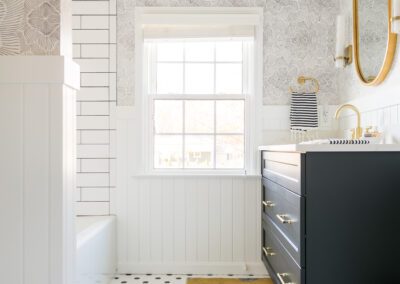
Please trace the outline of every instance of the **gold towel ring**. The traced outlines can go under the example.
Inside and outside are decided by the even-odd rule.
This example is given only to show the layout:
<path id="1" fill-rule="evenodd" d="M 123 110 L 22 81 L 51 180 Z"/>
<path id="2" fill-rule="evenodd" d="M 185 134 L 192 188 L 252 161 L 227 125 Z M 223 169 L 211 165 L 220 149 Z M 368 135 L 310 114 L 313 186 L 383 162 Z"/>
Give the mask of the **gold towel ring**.
<path id="1" fill-rule="evenodd" d="M 298 84 L 303 85 L 308 81 L 312 81 L 313 84 L 315 88 L 314 92 L 317 93 L 319 92 L 320 88 L 320 86 L 318 80 L 312 77 L 300 76 L 297 80 Z M 292 94 L 294 91 L 294 90 L 291 86 L 289 89 Z"/>

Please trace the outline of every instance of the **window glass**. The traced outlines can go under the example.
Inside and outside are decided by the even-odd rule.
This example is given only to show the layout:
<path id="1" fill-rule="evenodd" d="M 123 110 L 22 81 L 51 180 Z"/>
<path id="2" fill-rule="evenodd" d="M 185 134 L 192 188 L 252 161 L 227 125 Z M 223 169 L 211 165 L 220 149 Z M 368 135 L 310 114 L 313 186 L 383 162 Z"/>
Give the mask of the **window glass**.
<path id="1" fill-rule="evenodd" d="M 213 163 L 214 159 L 214 137 L 210 135 L 186 135 L 185 138 L 185 168 L 212 168 L 214 167 Z"/>
<path id="2" fill-rule="evenodd" d="M 242 72 L 242 64 L 236 63 L 217 63 L 216 66 L 216 94 L 242 94 L 242 79 L 243 81 Z"/>
<path id="3" fill-rule="evenodd" d="M 202 63 L 187 63 L 185 66 L 185 94 L 214 94 L 214 64 Z"/>
<path id="4" fill-rule="evenodd" d="M 183 94 L 183 65 L 174 63 L 158 63 L 157 66 L 157 94 Z"/>
<path id="5" fill-rule="evenodd" d="M 152 155 L 155 169 L 244 169 L 245 161 L 245 109 L 246 97 L 243 93 L 243 78 L 248 79 L 248 75 L 243 70 L 243 61 L 244 46 L 249 49 L 241 40 L 219 39 L 214 41 L 197 39 L 195 40 L 184 39 L 162 42 L 158 40 L 150 43 L 146 53 L 148 57 L 143 61 L 149 65 L 145 68 L 148 72 L 146 81 L 148 85 L 144 90 L 156 90 L 155 93 L 149 93 L 145 96 L 149 99 L 149 109 L 152 109 L 151 142 L 153 151 Z"/>
<path id="6" fill-rule="evenodd" d="M 154 167 L 157 168 L 173 169 L 174 168 L 182 168 L 183 156 L 182 150 L 183 140 L 181 135 L 155 135 L 154 140 Z"/>
<path id="7" fill-rule="evenodd" d="M 214 133 L 214 101 L 209 101 L 191 100 L 185 102 L 185 133 Z"/>
<path id="8" fill-rule="evenodd" d="M 154 103 L 154 115 L 155 123 L 154 121 L 155 129 L 155 133 L 171 133 L 169 134 L 176 133 L 182 133 L 183 127 L 183 105 L 182 101 L 178 100 L 155 100 Z"/>

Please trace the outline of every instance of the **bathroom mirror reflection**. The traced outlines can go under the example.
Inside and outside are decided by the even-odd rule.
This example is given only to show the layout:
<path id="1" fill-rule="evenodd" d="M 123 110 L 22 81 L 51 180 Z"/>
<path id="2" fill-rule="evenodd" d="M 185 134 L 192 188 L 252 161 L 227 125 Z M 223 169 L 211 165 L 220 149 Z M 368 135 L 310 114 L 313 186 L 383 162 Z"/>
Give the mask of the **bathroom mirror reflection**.
<path id="1" fill-rule="evenodd" d="M 391 32 L 390 17 L 392 0 L 353 0 L 354 42 L 356 62 L 356 70 L 362 82 L 368 85 L 376 85 L 382 82 L 385 78 L 391 67 L 396 45 L 396 35 Z"/>

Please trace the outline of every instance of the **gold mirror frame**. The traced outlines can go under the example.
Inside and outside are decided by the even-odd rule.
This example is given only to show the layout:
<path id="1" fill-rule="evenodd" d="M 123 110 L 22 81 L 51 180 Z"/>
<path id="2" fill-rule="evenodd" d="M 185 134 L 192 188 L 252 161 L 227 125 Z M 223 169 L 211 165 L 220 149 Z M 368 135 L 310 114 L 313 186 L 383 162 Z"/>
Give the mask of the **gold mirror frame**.
<path id="1" fill-rule="evenodd" d="M 359 19 L 358 4 L 358 0 L 353 0 L 353 37 L 355 64 L 356 71 L 358 76 L 364 85 L 370 86 L 374 86 L 378 85 L 383 82 L 390 70 L 392 65 L 395 53 L 397 40 L 397 34 L 391 32 L 391 20 L 392 4 L 392 0 L 388 0 L 388 39 L 386 48 L 386 52 L 384 60 L 380 70 L 376 77 L 372 81 L 364 77 L 360 64 L 359 49 Z"/>

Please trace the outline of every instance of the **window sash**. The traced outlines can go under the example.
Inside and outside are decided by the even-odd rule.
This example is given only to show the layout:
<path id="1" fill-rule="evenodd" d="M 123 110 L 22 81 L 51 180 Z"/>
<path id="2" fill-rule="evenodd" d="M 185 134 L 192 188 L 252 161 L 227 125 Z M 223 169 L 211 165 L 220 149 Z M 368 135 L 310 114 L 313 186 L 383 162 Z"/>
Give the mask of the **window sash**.
<path id="1" fill-rule="evenodd" d="M 231 98 L 244 96 L 248 96 L 252 90 L 249 84 L 249 51 L 254 45 L 254 41 L 234 39 L 236 40 L 229 39 L 230 42 L 239 40 L 242 44 L 242 61 L 218 61 L 216 58 L 216 44 L 214 47 L 214 57 L 212 61 L 202 61 L 186 60 L 185 49 L 183 51 L 183 59 L 180 61 L 173 60 L 169 61 L 162 60 L 158 60 L 157 55 L 157 41 L 147 41 L 145 44 L 145 55 L 147 58 L 147 63 L 150 68 L 144 71 L 148 73 L 147 84 L 145 84 L 148 89 L 145 89 L 145 95 L 156 97 L 163 96 L 167 97 L 184 95 L 188 97 L 192 97 L 199 96 L 197 97 L 215 95 L 224 98 Z M 213 94 L 194 94 L 186 93 L 185 79 L 186 73 L 186 68 L 188 64 L 213 64 L 214 71 L 213 84 L 214 82 Z M 157 70 L 158 64 L 181 64 L 183 69 L 182 86 L 182 92 L 173 94 L 171 93 L 159 93 L 157 89 Z M 241 65 L 242 78 L 241 87 L 241 92 L 235 93 L 217 93 L 217 68 L 225 64 L 236 64 Z M 212 42 L 216 43 L 218 41 L 211 39 L 203 39 L 198 42 Z M 177 41 L 181 43 L 189 42 L 192 43 L 192 40 L 188 41 L 182 39 Z"/>
<path id="2" fill-rule="evenodd" d="M 214 99 L 206 100 L 213 102 L 213 132 L 190 132 L 186 131 L 186 123 L 185 116 L 186 106 L 185 102 L 190 101 L 200 101 L 196 100 L 179 99 L 181 100 L 174 99 L 174 101 L 182 101 L 182 132 L 157 132 L 155 128 L 156 123 L 155 118 L 155 101 L 163 101 L 166 99 L 155 99 L 151 100 L 151 104 L 153 113 L 151 122 L 153 126 L 152 131 L 152 154 L 153 152 L 152 169 L 155 170 L 165 170 L 167 171 L 173 169 L 178 170 L 184 170 L 188 169 L 193 170 L 203 170 L 203 168 L 186 168 L 186 137 L 191 136 L 213 136 L 213 158 L 212 163 L 214 167 L 204 168 L 210 170 L 240 170 L 244 171 L 245 167 L 246 141 L 246 134 L 245 136 L 246 129 L 245 124 L 246 116 L 245 99 L 237 100 L 236 101 L 243 101 L 243 131 L 237 132 L 224 132 L 218 131 L 217 126 L 217 111 L 216 106 L 218 101 L 235 101 L 231 99 L 227 100 L 218 100 Z M 154 142 L 156 136 L 182 136 L 182 167 L 174 168 L 159 168 L 155 166 L 154 153 L 155 155 L 156 146 Z M 217 138 L 220 136 L 238 136 L 243 137 L 243 148 L 242 155 L 243 153 L 242 167 L 228 168 L 217 168 Z"/>
<path id="3" fill-rule="evenodd" d="M 189 171 L 202 172 L 223 172 L 244 174 L 247 163 L 247 152 L 248 134 L 249 130 L 246 124 L 249 92 L 251 88 L 249 88 L 249 61 L 249 48 L 253 45 L 244 43 L 243 46 L 243 56 L 242 61 L 226 61 L 226 63 L 237 63 L 242 64 L 242 94 L 188 94 L 156 94 L 157 63 L 170 63 L 167 61 L 156 61 L 156 48 L 152 43 L 146 50 L 152 53 L 147 57 L 149 60 L 149 72 L 148 81 L 149 90 L 145 95 L 151 115 L 150 122 L 152 124 L 149 133 L 149 138 L 150 145 L 149 150 L 150 169 L 154 172 L 184 172 Z M 184 101 L 191 100 L 210 100 L 214 101 L 235 100 L 244 100 L 244 131 L 241 133 L 217 133 L 214 126 L 214 133 L 186 133 L 184 128 L 182 132 L 176 133 L 155 133 L 154 106 L 154 100 L 180 100 Z M 214 137 L 214 155 L 213 168 L 185 168 L 185 146 L 184 141 L 182 146 L 182 167 L 178 168 L 155 168 L 155 135 L 182 135 L 185 142 L 184 136 L 205 135 L 209 135 Z M 220 135 L 235 135 L 242 136 L 244 141 L 243 146 L 243 168 L 216 168 L 216 137 Z M 203 61 L 185 61 L 185 57 L 183 61 L 170 61 L 184 65 L 188 63 L 206 63 Z M 208 62 L 213 63 L 215 68 L 216 64 L 225 62 L 215 61 L 215 56 L 213 61 Z M 214 72 L 214 86 L 216 74 Z M 214 125 L 215 123 L 215 110 L 214 112 Z M 215 93 L 215 85 L 214 90 Z"/>

